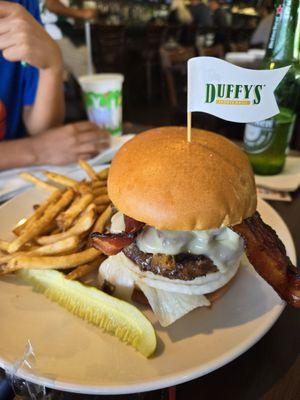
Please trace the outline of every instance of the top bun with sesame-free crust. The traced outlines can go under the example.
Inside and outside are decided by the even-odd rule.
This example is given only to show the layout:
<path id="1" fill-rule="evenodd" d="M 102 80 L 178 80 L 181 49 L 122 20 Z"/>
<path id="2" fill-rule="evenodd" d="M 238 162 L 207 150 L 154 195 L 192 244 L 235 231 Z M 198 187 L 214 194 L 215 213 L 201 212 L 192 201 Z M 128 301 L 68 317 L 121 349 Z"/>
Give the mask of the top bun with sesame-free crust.
<path id="1" fill-rule="evenodd" d="M 108 193 L 111 200 L 117 209 L 126 215 L 161 230 L 204 230 L 238 224 L 244 219 L 253 215 L 256 209 L 257 200 L 254 177 L 249 161 L 241 149 L 229 140 L 215 133 L 198 129 L 192 129 L 192 142 L 187 143 L 186 127 L 162 127 L 149 130 L 140 134 L 122 146 L 112 161 L 108 179 Z"/>

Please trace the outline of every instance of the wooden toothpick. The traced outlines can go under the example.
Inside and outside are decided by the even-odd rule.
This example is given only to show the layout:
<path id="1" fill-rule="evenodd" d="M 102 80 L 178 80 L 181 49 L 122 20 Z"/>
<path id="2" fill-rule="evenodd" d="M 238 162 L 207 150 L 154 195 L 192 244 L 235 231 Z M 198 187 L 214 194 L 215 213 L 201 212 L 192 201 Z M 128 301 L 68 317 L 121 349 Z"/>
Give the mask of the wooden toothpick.
<path id="1" fill-rule="evenodd" d="M 187 114 L 187 138 L 188 142 L 191 142 L 192 138 L 191 125 L 192 127 L 192 114 L 193 113 L 189 112 Z"/>

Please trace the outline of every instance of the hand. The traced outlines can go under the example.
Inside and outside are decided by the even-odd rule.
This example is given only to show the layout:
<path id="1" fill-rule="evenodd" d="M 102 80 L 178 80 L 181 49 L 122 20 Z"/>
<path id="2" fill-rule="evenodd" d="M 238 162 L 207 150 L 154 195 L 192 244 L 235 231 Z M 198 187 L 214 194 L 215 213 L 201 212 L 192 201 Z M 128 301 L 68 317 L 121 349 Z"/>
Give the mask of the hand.
<path id="1" fill-rule="evenodd" d="M 32 146 L 36 160 L 36 164 L 43 164 L 62 165 L 72 163 L 77 161 L 80 159 L 89 159 L 95 156 L 108 147 L 110 142 L 110 136 L 107 131 L 99 129 L 97 125 L 87 121 L 67 125 L 57 128 L 49 130 L 42 134 L 36 136 L 32 138 Z"/>
<path id="2" fill-rule="evenodd" d="M 93 9 L 89 8 L 91 9 L 81 9 L 77 11 L 80 11 L 79 16 L 81 18 L 85 20 L 91 20 L 96 18 L 98 13 L 97 10 L 98 9 Z"/>
<path id="3" fill-rule="evenodd" d="M 62 61 L 60 51 L 56 43 L 51 38 L 44 29 L 25 8 L 17 4 L 4 1 L 0 1 L 0 51 L 2 50 L 3 57 L 9 61 L 15 62 L 18 61 L 24 61 L 31 65 L 43 70 L 51 69 L 56 70 L 62 70 Z"/>

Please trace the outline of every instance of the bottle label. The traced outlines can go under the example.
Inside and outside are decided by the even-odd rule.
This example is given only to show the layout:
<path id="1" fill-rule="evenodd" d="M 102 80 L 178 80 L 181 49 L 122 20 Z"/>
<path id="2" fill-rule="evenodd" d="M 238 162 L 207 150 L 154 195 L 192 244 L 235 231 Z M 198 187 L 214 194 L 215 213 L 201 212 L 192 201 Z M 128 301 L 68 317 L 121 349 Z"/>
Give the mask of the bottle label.
<path id="1" fill-rule="evenodd" d="M 287 40 L 293 40 L 285 35 L 289 35 L 288 28 L 292 22 L 291 20 L 293 0 L 284 0 L 279 2 L 278 6 L 275 9 L 275 13 L 274 20 L 268 46 L 267 45 L 268 50 L 274 50 L 278 45 L 278 40 L 282 41 L 282 39 Z M 281 44 L 284 48 L 284 43 Z M 284 30 L 285 34 L 282 36 Z M 278 37 L 281 36 L 281 39 Z"/>
<path id="2" fill-rule="evenodd" d="M 279 4 L 275 11 L 275 15 L 274 19 L 273 26 L 271 34 L 268 45 L 268 49 L 272 50 L 273 49 L 277 38 L 278 30 L 281 20 L 283 12 L 283 6 L 282 4 L 283 3 Z"/>
<path id="3" fill-rule="evenodd" d="M 255 154 L 260 153 L 264 151 L 271 146 L 274 136 L 273 134 L 276 122 L 272 119 L 260 121 L 254 123 L 248 124 L 246 126 L 244 137 L 244 147 L 247 153 Z"/>

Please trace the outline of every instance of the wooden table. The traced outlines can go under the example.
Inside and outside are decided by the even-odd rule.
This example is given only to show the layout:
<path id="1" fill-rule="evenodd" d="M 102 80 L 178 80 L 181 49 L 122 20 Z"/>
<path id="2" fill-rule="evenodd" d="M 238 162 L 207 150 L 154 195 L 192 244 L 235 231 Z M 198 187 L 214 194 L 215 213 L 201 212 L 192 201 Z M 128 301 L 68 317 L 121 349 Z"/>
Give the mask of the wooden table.
<path id="1" fill-rule="evenodd" d="M 287 306 L 279 319 L 267 334 L 254 346 L 244 354 L 229 364 L 199 379 L 177 386 L 177 400 L 190 400 L 207 399 L 212 400 L 221 398 L 223 400 L 255 400 L 259 399 L 268 400 L 300 400 L 300 311 Z M 300 191 L 294 194 L 292 203 L 272 202 L 271 205 L 275 208 L 285 221 L 293 236 L 298 256 L 300 255 Z M 51 391 L 52 395 L 51 400 L 74 400 L 97 399 L 113 400 L 117 399 L 132 400 L 168 400 L 168 391 L 158 391 L 141 394 L 118 396 L 83 396 L 72 394 L 67 394 Z M 0 391 L 0 400 L 7 400 L 11 398 L 1 397 Z"/>

